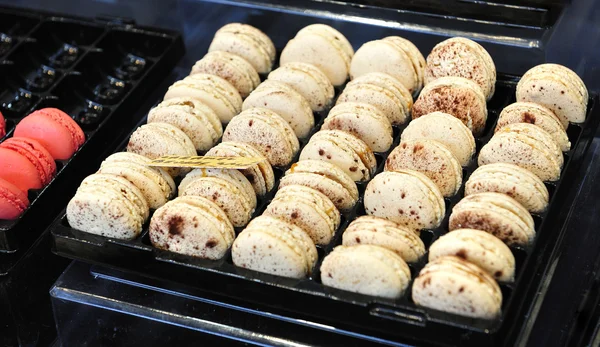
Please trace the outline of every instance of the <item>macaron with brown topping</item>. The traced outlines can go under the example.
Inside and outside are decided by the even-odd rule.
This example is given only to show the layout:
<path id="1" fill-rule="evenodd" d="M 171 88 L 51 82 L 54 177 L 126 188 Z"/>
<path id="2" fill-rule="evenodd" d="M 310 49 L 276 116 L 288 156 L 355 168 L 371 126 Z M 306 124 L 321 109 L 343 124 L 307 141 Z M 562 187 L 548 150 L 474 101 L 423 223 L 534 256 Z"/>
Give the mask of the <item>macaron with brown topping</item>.
<path id="1" fill-rule="evenodd" d="M 332 84 L 324 73 L 315 66 L 310 64 L 299 62 L 289 62 L 273 71 L 268 75 L 268 80 L 284 83 L 288 85 L 305 98 L 309 102 L 310 106 L 313 111 L 322 111 L 331 104 L 335 92 Z"/>
<path id="2" fill-rule="evenodd" d="M 256 71 L 249 62 L 237 55 L 228 52 L 220 51 L 213 51 L 208 53 L 200 60 L 195 63 L 190 74 L 192 75 L 200 73 L 215 75 L 220 77 L 226 80 L 234 86 L 238 91 L 242 98 L 246 98 L 260 83 L 260 77 Z"/>

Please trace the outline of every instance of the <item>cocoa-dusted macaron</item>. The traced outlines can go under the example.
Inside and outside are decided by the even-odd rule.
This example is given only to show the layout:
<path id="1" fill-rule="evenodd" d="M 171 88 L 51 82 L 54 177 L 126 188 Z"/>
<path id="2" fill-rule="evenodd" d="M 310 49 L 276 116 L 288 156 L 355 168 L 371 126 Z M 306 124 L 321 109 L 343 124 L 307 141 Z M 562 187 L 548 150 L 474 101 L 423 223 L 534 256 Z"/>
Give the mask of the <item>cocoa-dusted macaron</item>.
<path id="1" fill-rule="evenodd" d="M 299 142 L 293 130 L 285 120 L 273 111 L 263 108 L 252 108 L 244 111 L 234 118 L 232 120 L 225 129 L 223 137 L 223 142 L 236 141 L 250 144 L 257 148 L 269 161 L 272 166 L 281 166 L 288 165 L 292 160 L 299 148 Z"/>
<path id="2" fill-rule="evenodd" d="M 351 62 L 354 52 L 353 48 L 344 35 L 335 29 L 327 25 L 321 24 L 312 24 L 301 29 L 294 38 L 289 41 L 282 51 L 280 58 L 281 66 L 291 62 L 300 62 L 312 64 L 320 69 L 326 75 L 333 85 L 337 86 L 341 85 L 347 80 Z"/>
<path id="3" fill-rule="evenodd" d="M 215 75 L 220 77 L 226 80 L 234 86 L 238 91 L 242 98 L 246 98 L 260 83 L 260 78 L 257 72 L 248 61 L 237 55 L 228 52 L 220 51 L 213 51 L 208 53 L 200 60 L 195 63 L 190 74 L 192 75 L 200 73 Z"/>
<path id="4" fill-rule="evenodd" d="M 395 171 L 401 169 L 409 169 L 419 171 L 432 180 L 438 187 L 443 196 L 448 197 L 455 195 L 462 185 L 462 167 L 452 152 L 441 143 L 435 140 L 426 139 L 404 140 L 392 151 L 386 160 L 385 167 L 385 171 Z"/>
<path id="5" fill-rule="evenodd" d="M 496 131 L 509 124 L 516 123 L 529 123 L 538 126 L 550 134 L 563 151 L 568 151 L 571 146 L 568 136 L 565 130 L 568 123 L 561 124 L 560 120 L 552 111 L 545 107 L 534 103 L 524 102 L 516 102 L 504 108 L 500 114 L 496 127 Z"/>
<path id="6" fill-rule="evenodd" d="M 268 80 L 284 83 L 288 85 L 305 98 L 309 103 L 313 111 L 322 111 L 331 104 L 335 92 L 333 86 L 325 74 L 315 66 L 310 64 L 298 62 L 289 62 L 273 71 L 268 75 Z"/>
<path id="7" fill-rule="evenodd" d="M 415 119 L 432 112 L 439 111 L 450 114 L 459 119 L 472 131 L 475 136 L 481 134 L 485 127 L 487 116 L 487 107 L 485 97 L 479 86 L 470 80 L 460 77 L 443 77 L 434 80 L 426 85 L 419 96 L 412 109 L 412 118 Z"/>
<path id="8" fill-rule="evenodd" d="M 339 130 L 322 130 L 311 137 L 310 141 L 303 149 L 300 155 L 300 161 L 307 160 L 320 160 L 330 162 L 344 170 L 354 181 L 365 181 L 370 179 L 375 172 L 377 163 L 373 151 L 361 140 L 352 134 Z"/>
<path id="9" fill-rule="evenodd" d="M 347 84 L 344 90 L 337 100 L 337 104 L 348 102 L 366 103 L 376 107 L 387 116 L 392 125 L 397 125 L 402 124 L 407 120 L 410 115 L 410 111 L 413 105 L 413 99 L 408 89 L 398 80 L 386 74 L 377 72 L 372 72 L 356 78 Z"/>
<path id="10" fill-rule="evenodd" d="M 425 83 L 426 85 L 437 79 L 442 77 L 453 76 L 467 78 L 479 85 L 487 101 L 491 99 L 495 91 L 496 73 L 495 65 L 489 53 L 480 45 L 472 40 L 460 37 L 454 37 L 441 42 L 435 46 L 427 57 L 427 67 L 425 77 Z"/>

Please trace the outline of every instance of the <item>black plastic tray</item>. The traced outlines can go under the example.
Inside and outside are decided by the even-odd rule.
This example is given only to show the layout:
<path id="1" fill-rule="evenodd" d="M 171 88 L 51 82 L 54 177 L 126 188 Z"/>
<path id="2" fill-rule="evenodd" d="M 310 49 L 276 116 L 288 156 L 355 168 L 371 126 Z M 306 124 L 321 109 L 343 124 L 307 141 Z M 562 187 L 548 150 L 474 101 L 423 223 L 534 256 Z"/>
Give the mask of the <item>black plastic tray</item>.
<path id="1" fill-rule="evenodd" d="M 172 69 L 184 53 L 183 41 L 180 34 L 172 31 L 137 27 L 126 20 L 115 18 L 88 19 L 62 16 L 46 13 L 0 7 L 0 106 L 0 110 L 7 120 L 7 138 L 11 136 L 15 126 L 21 119 L 36 109 L 47 107 L 56 107 L 68 113 L 84 130 L 86 141 L 70 160 L 57 161 L 57 173 L 51 183 L 42 189 L 29 191 L 30 206 L 19 219 L 12 221 L 0 220 L 0 252 L 14 253 L 32 243 L 65 205 L 83 177 L 96 169 L 99 162 L 106 153 L 138 120 L 132 117 L 140 102 Z M 8 271 L 8 262 L 0 262 L 0 277 Z"/>
<path id="2" fill-rule="evenodd" d="M 359 329 L 373 335 L 409 342 L 425 342 L 439 345 L 452 344 L 479 346 L 486 344 L 508 346 L 515 339 L 528 315 L 539 288 L 562 240 L 562 232 L 573 198 L 571 184 L 600 120 L 597 95 L 590 98 L 586 122 L 579 125 L 571 124 L 567 132 L 573 148 L 564 154 L 565 164 L 560 181 L 547 184 L 551 200 L 547 212 L 533 216 L 537 233 L 533 244 L 524 248 L 512 248 L 517 261 L 516 283 L 501 285 L 504 298 L 501 317 L 493 321 L 471 319 L 420 308 L 410 300 L 410 287 L 400 300 L 387 300 L 323 287 L 319 279 L 319 268 L 324 256 L 340 243 L 343 230 L 355 216 L 364 214 L 362 199 L 351 212 L 343 214 L 341 225 L 331 244 L 319 249 L 319 260 L 311 278 L 303 280 L 288 279 L 238 268 L 233 265 L 230 254 L 220 261 L 208 261 L 156 249 L 150 244 L 147 229 L 134 241 L 115 240 L 89 234 L 70 228 L 64 214 L 58 218 L 52 228 L 56 252 L 61 255 L 194 286 L 201 290 L 247 302 L 254 306 L 280 310 L 301 317 L 317 318 L 320 322 Z M 488 119 L 484 135 L 476 139 L 478 150 L 491 138 L 499 112 L 507 105 L 515 101 L 514 95 L 518 77 L 499 74 L 494 97 L 488 104 Z M 421 237 L 427 247 L 441 235 L 447 232 L 448 216 L 463 194 L 462 189 L 457 196 L 446 200 L 447 215 L 439 229 L 422 231 Z M 262 212 L 272 197 L 272 193 L 259 201 L 255 215 Z M 382 171 L 387 153 L 377 153 L 378 172 Z M 426 255 L 421 262 L 410 266 L 414 278 L 426 261 Z M 476 167 L 476 159 L 464 170 L 464 182 Z M 394 146 L 398 144 L 403 126 L 394 129 Z M 326 111 L 316 115 L 315 131 L 320 127 Z M 276 178 L 280 178 L 286 168 L 275 168 Z M 361 197 L 367 183 L 359 183 Z"/>

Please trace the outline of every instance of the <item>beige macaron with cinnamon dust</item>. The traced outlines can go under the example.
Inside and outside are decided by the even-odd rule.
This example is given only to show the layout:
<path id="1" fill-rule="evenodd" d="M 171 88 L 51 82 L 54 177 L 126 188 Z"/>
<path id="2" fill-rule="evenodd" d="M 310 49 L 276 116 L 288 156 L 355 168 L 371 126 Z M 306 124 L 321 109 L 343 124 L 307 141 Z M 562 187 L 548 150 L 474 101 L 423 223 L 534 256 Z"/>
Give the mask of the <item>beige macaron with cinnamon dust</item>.
<path id="1" fill-rule="evenodd" d="M 164 97 L 165 100 L 175 98 L 186 97 L 196 99 L 211 108 L 219 117 L 221 123 L 226 124 L 236 115 L 241 111 L 242 105 L 242 99 L 237 89 L 230 83 L 219 76 L 208 74 L 199 73 L 188 76 L 170 86 Z"/>
<path id="2" fill-rule="evenodd" d="M 340 168 L 330 162 L 318 160 L 303 160 L 293 164 L 286 172 L 285 176 L 281 179 L 279 187 L 284 187 L 290 185 L 303 185 L 314 189 L 322 193 L 329 198 L 340 211 L 346 211 L 352 208 L 357 202 L 359 195 L 356 183 Z"/>
<path id="3" fill-rule="evenodd" d="M 288 165 L 293 159 L 299 148 L 299 144 L 298 139 L 290 125 L 280 116 L 271 110 L 263 108 L 252 108 L 244 111 L 234 118 L 232 120 L 225 129 L 223 137 L 223 142 L 227 142 L 231 141 L 248 143 L 255 147 L 268 159 L 270 164 L 274 166 L 281 166 Z"/>
<path id="4" fill-rule="evenodd" d="M 195 169 L 188 174 L 181 182 L 179 186 L 179 196 L 200 196 L 206 198 L 215 203 L 225 212 L 232 224 L 236 227 L 240 227 L 246 225 L 249 221 L 256 207 L 257 201 L 253 187 L 243 174 L 236 170 L 216 169 Z"/>
<path id="5" fill-rule="evenodd" d="M 388 220 L 372 216 L 361 216 L 354 220 L 344 231 L 342 244 L 345 246 L 352 246 L 364 244 L 376 245 L 390 250 L 399 255 L 402 259 L 408 263 L 413 263 L 418 261 L 425 253 L 425 246 L 415 231 Z"/>
<path id="6" fill-rule="evenodd" d="M 314 116 L 310 105 L 306 99 L 292 88 L 286 84 L 272 80 L 266 80 L 254 91 L 244 101 L 242 109 L 246 110 L 250 108 L 260 107 L 269 109 L 280 115 L 283 119 L 289 123 L 298 138 L 306 138 L 315 125 Z"/>
<path id="7" fill-rule="evenodd" d="M 480 166 L 498 162 L 515 164 L 534 173 L 543 181 L 555 181 L 559 179 L 564 160 L 561 150 L 550 134 L 539 127 L 532 124 L 522 123 L 514 123 L 505 126 L 496 132 L 492 138 L 481 150 L 479 154 L 478 162 Z"/>
<path id="8" fill-rule="evenodd" d="M 438 141 L 447 147 L 455 156 L 462 166 L 467 166 L 475 153 L 476 147 L 475 140 L 472 133 L 468 127 L 461 122 L 458 118 L 443 112 L 432 112 L 411 121 L 401 134 L 401 141 L 406 141 L 424 138 Z"/>
<path id="9" fill-rule="evenodd" d="M 263 196 L 273 189 L 275 182 L 274 173 L 272 168 L 266 157 L 258 150 L 256 148 L 249 144 L 241 142 L 229 141 L 231 142 L 223 142 L 214 147 L 207 152 L 205 156 L 232 157 L 251 157 L 264 159 L 262 161 L 246 169 L 239 170 L 248 180 L 252 185 L 256 194 L 259 196 Z"/>
<path id="10" fill-rule="evenodd" d="M 367 144 L 352 134 L 339 130 L 322 130 L 311 137 L 309 142 L 303 149 L 300 155 L 300 161 L 307 160 L 319 160 L 329 162 L 339 167 L 355 181 L 365 181 L 370 179 L 376 170 L 377 163 L 373 151 L 369 148 Z"/>
<path id="11" fill-rule="evenodd" d="M 413 95 L 417 95 L 424 83 L 424 71 L 426 63 L 420 51 L 409 41 L 403 38 L 396 36 L 391 36 L 380 40 L 369 41 L 361 46 L 357 51 L 352 61 L 350 72 L 352 79 L 356 78 L 368 73 L 375 72 L 379 72 L 387 74 L 399 80 L 408 90 Z"/>
<path id="12" fill-rule="evenodd" d="M 126 151 L 144 156 L 150 159 L 156 159 L 166 155 L 189 156 L 196 156 L 197 154 L 195 147 L 191 139 L 182 131 L 178 128 L 170 124 L 157 122 L 143 125 L 133 132 L 129 140 Z M 184 168 L 165 168 L 165 171 L 169 173 L 173 177 L 185 174 L 191 170 Z"/>
<path id="13" fill-rule="evenodd" d="M 346 131 L 354 135 L 363 141 L 375 152 L 385 152 L 391 147 L 393 140 L 393 132 L 391 124 L 386 116 L 374 106 L 368 104 L 362 103 L 345 102 L 337 105 L 331 109 L 321 129 L 333 130 L 334 129 Z"/>
<path id="14" fill-rule="evenodd" d="M 344 35 L 335 29 L 327 25 L 321 24 L 314 24 L 305 27 L 298 32 L 296 36 L 287 43 L 282 52 L 280 58 L 280 64 L 284 65 L 291 62 L 301 62 L 311 64 L 317 67 L 324 73 L 334 86 L 338 86 L 343 84 L 347 80 L 351 62 L 354 52 L 353 48 Z"/>
<path id="15" fill-rule="evenodd" d="M 478 266 L 485 271 L 496 280 L 504 282 L 510 282 L 514 281 L 515 269 L 515 258 L 508 246 L 499 239 L 491 234 L 484 231 L 473 229 L 457 229 L 440 237 L 429 247 L 429 261 L 432 262 L 439 258 L 446 256 L 456 256 Z"/>
<path id="16" fill-rule="evenodd" d="M 431 261 L 423 268 L 415 279 L 412 288 L 412 300 L 419 306 L 462 316 L 491 320 L 497 318 L 501 314 L 502 298 L 502 292 L 496 281 L 485 271 L 476 265 L 456 256 L 444 256 Z"/>
<path id="17" fill-rule="evenodd" d="M 274 198 L 268 206 L 263 214 L 278 218 L 300 227 L 308 234 L 316 245 L 326 245 L 330 243 L 340 223 L 340 214 L 338 210 L 330 199 L 322 193 L 312 188 L 302 185 L 288 185 L 279 189 Z"/>
<path id="18" fill-rule="evenodd" d="M 238 23 L 230 23 L 220 28 L 215 35 L 208 50 L 209 52 L 218 51 L 223 51 L 235 54 L 243 58 L 250 63 L 257 72 L 261 74 L 270 72 L 276 56 L 276 50 L 274 45 L 270 38 L 260 30 L 250 25 Z"/>
<path id="19" fill-rule="evenodd" d="M 362 294 L 393 299 L 401 297 L 411 281 L 410 269 L 404 260 L 397 254 L 385 248 L 373 245 L 358 245 L 356 246 L 339 246 L 326 256 L 321 266 L 321 281 L 325 286 Z"/>
<path id="20" fill-rule="evenodd" d="M 476 229 L 485 231 L 495 236 L 504 242 L 509 245 L 527 245 L 532 241 L 535 235 L 534 223 L 533 219 L 527 210 L 514 199 L 504 194 L 492 192 L 485 192 L 470 195 L 465 197 L 455 205 L 450 216 L 449 225 L 449 230 L 462 229 Z"/>
<path id="21" fill-rule="evenodd" d="M 252 220 L 244 230 L 238 235 L 232 247 L 232 258 L 235 265 L 239 267 L 273 275 L 294 278 L 304 278 L 310 275 L 316 263 L 318 256 L 316 248 L 310 237 L 300 227 L 285 221 L 270 216 L 262 215 Z"/>
<path id="22" fill-rule="evenodd" d="M 582 123 L 586 120 L 587 107 L 589 96 L 587 89 L 583 82 L 575 72 L 561 65 L 555 64 L 542 64 L 532 68 L 525 73 L 517 85 L 516 96 L 518 102 L 532 102 L 542 105 L 546 107 L 556 114 L 563 124 L 570 122 L 577 123 Z"/>
<path id="23" fill-rule="evenodd" d="M 452 152 L 441 143 L 435 140 L 425 139 L 416 139 L 401 142 L 390 154 L 386 160 L 385 167 L 385 171 L 395 171 L 399 169 L 409 169 L 419 171 L 431 179 L 438 187 L 443 196 L 448 197 L 454 196 L 458 191 L 462 184 L 462 167 Z"/>
<path id="24" fill-rule="evenodd" d="M 408 119 L 413 104 L 413 100 L 411 95 L 407 88 L 398 80 L 386 74 L 378 72 L 372 72 L 356 78 L 347 84 L 344 90 L 337 100 L 337 104 L 348 102 L 366 103 L 376 107 L 387 116 L 392 125 L 396 125 L 403 124 Z"/>
<path id="25" fill-rule="evenodd" d="M 485 192 L 495 192 L 505 194 L 513 198 L 526 208 L 530 213 L 540 213 L 544 211 L 548 205 L 549 201 L 549 194 L 547 189 L 541 179 L 531 172 L 516 165 L 507 163 L 494 163 L 479 167 L 472 173 L 465 185 L 465 196 Z"/>
<path id="26" fill-rule="evenodd" d="M 418 171 L 404 169 L 404 170 L 382 172 L 374 177 L 367 186 L 364 197 L 364 205 L 366 214 L 390 220 L 407 227 L 416 230 L 435 228 L 440 225 L 445 213 L 445 204 L 444 199 L 437 185 L 426 176 Z"/>
<path id="27" fill-rule="evenodd" d="M 235 237 L 234 229 L 226 214 L 217 204 L 206 198 L 198 196 L 185 196 L 174 199 L 157 210 L 152 217 L 149 228 L 149 236 L 153 246 L 160 249 L 191 256 L 206 259 L 217 260 L 222 258 L 231 246 Z"/>
<path id="28" fill-rule="evenodd" d="M 148 115 L 148 123 L 160 122 L 171 124 L 182 130 L 193 142 L 197 151 L 206 151 L 216 144 L 222 135 L 223 129 L 219 118 L 211 108 L 196 99 L 185 97 L 174 98 L 163 101 L 151 110 Z"/>
<path id="29" fill-rule="evenodd" d="M 495 65 L 489 53 L 480 45 L 474 41 L 466 38 L 458 37 L 454 37 L 441 42 L 435 46 L 427 57 L 427 67 L 425 75 L 425 83 L 426 85 L 441 77 L 453 76 L 467 78 L 477 84 L 481 89 L 487 101 L 491 99 L 495 91 L 496 73 Z"/>
<path id="30" fill-rule="evenodd" d="M 516 123 L 529 123 L 538 126 L 550 134 L 563 151 L 568 151 L 572 147 L 565 129 L 568 124 L 561 124 L 559 119 L 552 111 L 545 107 L 534 103 L 524 102 L 516 102 L 504 108 L 500 114 L 496 127 L 496 131 L 509 124 Z"/>
<path id="31" fill-rule="evenodd" d="M 485 97 L 478 85 L 468 79 L 460 77 L 441 77 L 427 84 L 423 89 L 412 109 L 412 118 L 415 119 L 427 114 L 438 111 L 450 114 L 462 121 L 473 133 L 476 136 L 481 134 L 485 127 L 487 119 L 487 107 Z"/>
<path id="32" fill-rule="evenodd" d="M 321 111 L 328 107 L 332 102 L 335 92 L 332 84 L 324 73 L 315 66 L 307 63 L 297 62 L 289 62 L 273 71 L 268 75 L 268 80 L 273 81 L 280 82 L 288 85 L 305 98 L 309 103 L 312 110 L 316 112 Z"/>
<path id="33" fill-rule="evenodd" d="M 243 98 L 247 97 L 251 91 L 255 89 L 260 83 L 260 78 L 258 74 L 251 64 L 239 56 L 228 52 L 220 51 L 213 51 L 208 53 L 200 60 L 195 63 L 190 74 L 192 75 L 200 73 L 216 75 L 226 80 L 235 87 Z"/>

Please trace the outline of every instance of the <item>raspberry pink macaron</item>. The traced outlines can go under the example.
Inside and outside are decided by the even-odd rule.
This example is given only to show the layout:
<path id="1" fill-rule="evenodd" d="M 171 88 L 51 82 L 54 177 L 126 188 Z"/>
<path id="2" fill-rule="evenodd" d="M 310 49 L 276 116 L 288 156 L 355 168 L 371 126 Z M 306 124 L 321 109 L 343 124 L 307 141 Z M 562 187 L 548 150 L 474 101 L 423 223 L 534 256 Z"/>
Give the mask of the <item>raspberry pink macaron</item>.
<path id="1" fill-rule="evenodd" d="M 59 109 L 53 108 L 45 108 L 34 112 L 20 121 L 15 130 L 14 136 L 30 138 L 36 140 L 44 146 L 55 160 L 65 160 L 70 158 L 79 148 L 85 142 L 85 136 L 82 130 L 76 122 L 68 115 Z"/>
<path id="2" fill-rule="evenodd" d="M 0 179 L 0 220 L 13 220 L 18 218 L 27 208 L 30 205 L 26 194 L 13 184 L 1 178 Z"/>
<path id="3" fill-rule="evenodd" d="M 4 137 L 6 134 L 6 123 L 4 118 L 1 112 L 0 113 L 0 138 Z"/>
<path id="4" fill-rule="evenodd" d="M 35 168 L 40 178 L 42 186 L 49 184 L 56 172 L 56 165 L 52 156 L 38 141 L 32 139 L 20 137 L 12 137 L 0 144 L 0 148 L 5 148 L 18 153 L 25 157 Z"/>

